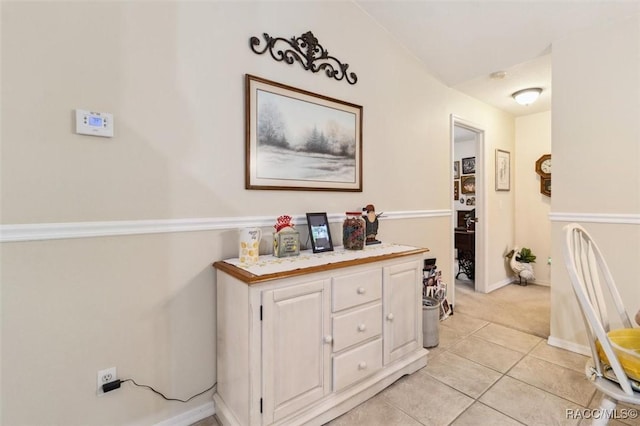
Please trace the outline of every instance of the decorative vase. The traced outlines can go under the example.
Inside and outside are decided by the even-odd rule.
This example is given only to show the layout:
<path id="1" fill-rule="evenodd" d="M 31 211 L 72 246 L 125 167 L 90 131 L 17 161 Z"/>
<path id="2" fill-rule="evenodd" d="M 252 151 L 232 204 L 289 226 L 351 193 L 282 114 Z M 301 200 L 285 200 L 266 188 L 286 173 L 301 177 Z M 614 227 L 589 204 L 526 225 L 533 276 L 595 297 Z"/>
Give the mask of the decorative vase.
<path id="1" fill-rule="evenodd" d="M 259 248 L 262 232 L 260 228 L 245 228 L 239 230 L 239 259 L 241 263 L 250 264 L 257 262 L 259 257 Z"/>

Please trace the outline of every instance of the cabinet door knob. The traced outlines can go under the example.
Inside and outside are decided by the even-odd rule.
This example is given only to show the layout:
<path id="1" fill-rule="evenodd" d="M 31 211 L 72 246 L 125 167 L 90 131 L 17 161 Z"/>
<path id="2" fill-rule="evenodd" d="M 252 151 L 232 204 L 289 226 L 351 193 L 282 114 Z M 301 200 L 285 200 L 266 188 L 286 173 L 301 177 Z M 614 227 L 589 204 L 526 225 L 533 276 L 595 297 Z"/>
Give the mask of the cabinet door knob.
<path id="1" fill-rule="evenodd" d="M 366 325 L 364 324 L 360 324 L 358 327 L 358 331 L 363 332 L 366 330 Z"/>
<path id="2" fill-rule="evenodd" d="M 363 370 L 367 368 L 367 366 L 366 362 L 360 362 L 358 365 L 358 369 L 361 370 Z"/>
<path id="3" fill-rule="evenodd" d="M 324 337 L 324 342 L 327 343 L 332 343 L 333 339 L 332 336 L 328 335 Z"/>
<path id="4" fill-rule="evenodd" d="M 387 316 L 387 320 L 389 321 L 393 321 L 394 317 L 395 316 L 391 313 L 390 312 Z"/>
<path id="5" fill-rule="evenodd" d="M 357 293 L 363 295 L 361 294 L 365 294 L 366 291 L 364 287 L 360 287 L 357 289 Z"/>

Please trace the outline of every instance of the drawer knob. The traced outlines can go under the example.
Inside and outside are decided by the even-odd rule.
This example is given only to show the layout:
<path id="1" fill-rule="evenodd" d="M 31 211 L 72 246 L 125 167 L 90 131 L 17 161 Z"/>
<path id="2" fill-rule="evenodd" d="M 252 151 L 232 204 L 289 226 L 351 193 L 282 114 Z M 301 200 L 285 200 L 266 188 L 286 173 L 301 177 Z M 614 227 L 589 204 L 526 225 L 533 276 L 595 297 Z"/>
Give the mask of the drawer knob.
<path id="1" fill-rule="evenodd" d="M 358 331 L 363 332 L 366 330 L 366 325 L 364 324 L 360 324 L 358 327 Z"/>
<path id="2" fill-rule="evenodd" d="M 361 294 L 365 294 L 366 291 L 364 287 L 360 287 L 357 289 L 357 293 L 363 295 Z"/>
<path id="3" fill-rule="evenodd" d="M 324 337 L 324 342 L 327 343 L 332 343 L 333 339 L 332 336 L 328 335 Z"/>
<path id="4" fill-rule="evenodd" d="M 367 366 L 366 362 L 360 362 L 358 365 L 358 369 L 361 370 L 363 370 L 367 368 Z"/>
<path id="5" fill-rule="evenodd" d="M 395 316 L 391 313 L 390 312 L 387 316 L 387 320 L 389 321 L 393 321 L 394 317 Z"/>

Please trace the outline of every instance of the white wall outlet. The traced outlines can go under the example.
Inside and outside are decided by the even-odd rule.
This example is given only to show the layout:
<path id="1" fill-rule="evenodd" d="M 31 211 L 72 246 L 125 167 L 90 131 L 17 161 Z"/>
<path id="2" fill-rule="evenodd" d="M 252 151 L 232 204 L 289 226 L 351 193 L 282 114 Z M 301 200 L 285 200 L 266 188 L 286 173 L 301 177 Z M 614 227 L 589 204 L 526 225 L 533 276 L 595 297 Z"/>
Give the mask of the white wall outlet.
<path id="1" fill-rule="evenodd" d="M 104 393 L 102 389 L 102 386 L 107 383 L 114 382 L 117 378 L 117 372 L 116 367 L 112 367 L 104 370 L 99 370 L 97 374 L 97 395 L 103 395 Z"/>

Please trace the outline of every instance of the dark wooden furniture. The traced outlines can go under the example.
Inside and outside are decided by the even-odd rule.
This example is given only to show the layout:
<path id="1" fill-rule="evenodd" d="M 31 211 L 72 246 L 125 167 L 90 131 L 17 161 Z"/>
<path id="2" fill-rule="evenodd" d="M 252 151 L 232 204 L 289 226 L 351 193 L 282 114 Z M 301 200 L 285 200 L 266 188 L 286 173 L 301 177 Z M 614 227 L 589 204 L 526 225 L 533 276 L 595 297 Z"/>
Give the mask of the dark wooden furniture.
<path id="1" fill-rule="evenodd" d="M 457 279 L 461 273 L 465 274 L 470 280 L 474 280 L 475 242 L 475 231 L 458 230 L 458 228 L 454 231 L 455 237 L 455 247 L 458 251 L 458 262 L 459 270 L 455 278 Z"/>

